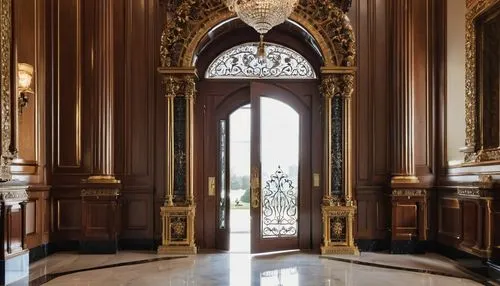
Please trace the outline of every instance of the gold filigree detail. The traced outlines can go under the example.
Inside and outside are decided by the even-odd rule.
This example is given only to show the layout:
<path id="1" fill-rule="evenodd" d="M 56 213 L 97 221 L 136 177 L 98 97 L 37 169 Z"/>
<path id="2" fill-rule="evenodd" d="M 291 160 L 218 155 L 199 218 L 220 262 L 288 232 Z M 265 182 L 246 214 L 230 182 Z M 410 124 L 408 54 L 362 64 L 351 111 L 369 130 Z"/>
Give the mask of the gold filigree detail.
<path id="1" fill-rule="evenodd" d="M 392 191 L 392 195 L 394 196 L 413 197 L 420 197 L 425 196 L 427 195 L 427 191 L 424 189 L 395 189 Z"/>
<path id="2" fill-rule="evenodd" d="M 480 197 L 482 196 L 482 192 L 480 189 L 472 187 L 470 188 L 462 187 L 464 188 L 458 188 L 457 190 L 457 194 L 458 196 L 471 197 Z"/>
<path id="3" fill-rule="evenodd" d="M 83 197 L 91 197 L 89 196 L 96 197 L 116 197 L 120 195 L 120 190 L 118 189 L 83 189 L 80 194 L 82 198 Z"/>
<path id="4" fill-rule="evenodd" d="M 235 16 L 220 0 L 185 0 L 176 5 L 167 5 L 167 13 L 166 24 L 162 33 L 160 54 L 162 67 L 179 66 L 191 66 L 194 53 L 202 37 L 214 26 Z M 355 42 L 353 30 L 347 17 L 342 9 L 345 9 L 345 1 L 339 1 L 333 2 L 321 0 L 301 0 L 296 9 L 290 18 L 308 30 L 316 40 L 319 45 L 327 66 L 355 66 Z"/>
<path id="5" fill-rule="evenodd" d="M 494 184 L 493 177 L 490 175 L 486 175 L 482 174 L 484 175 L 479 175 L 478 186 L 483 189 L 492 189 Z"/>
<path id="6" fill-rule="evenodd" d="M 342 254 L 359 255 L 359 249 L 354 245 L 353 227 L 353 223 L 356 211 L 356 207 L 352 206 L 322 206 L 323 234 L 323 242 L 321 248 L 321 254 Z"/>
<path id="7" fill-rule="evenodd" d="M 339 217 L 335 217 L 334 219 L 333 228 L 332 230 L 335 237 L 333 238 L 340 238 L 342 234 L 345 227 L 344 223 L 343 223 Z"/>
<path id="8" fill-rule="evenodd" d="M 1 141 L 0 176 L 0 181 L 4 182 L 11 180 L 10 165 L 16 154 L 11 149 L 11 111 L 11 66 L 12 28 L 12 10 L 11 0 L 0 0 L 0 70 L 1 74 L 0 85 L 1 116 L 0 120 L 1 136 Z"/>
<path id="9" fill-rule="evenodd" d="M 14 190 L 0 191 L 0 201 L 4 202 L 9 201 L 24 201 L 28 200 L 29 196 L 26 190 L 27 187 L 23 188 L 20 188 L 16 190 Z"/>
<path id="10" fill-rule="evenodd" d="M 194 238 L 194 222 L 196 206 L 193 204 L 188 206 L 169 206 L 161 207 L 162 233 L 162 245 L 159 246 L 158 251 L 159 254 L 197 254 L 197 249 Z"/>

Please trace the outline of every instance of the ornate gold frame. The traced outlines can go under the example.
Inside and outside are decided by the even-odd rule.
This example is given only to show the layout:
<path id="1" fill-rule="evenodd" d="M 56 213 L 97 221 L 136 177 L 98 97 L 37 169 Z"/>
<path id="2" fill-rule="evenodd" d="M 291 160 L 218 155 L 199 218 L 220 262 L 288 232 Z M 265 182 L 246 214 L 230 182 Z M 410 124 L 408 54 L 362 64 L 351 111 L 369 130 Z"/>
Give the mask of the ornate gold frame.
<path id="1" fill-rule="evenodd" d="M 479 124 L 479 119 L 480 113 L 478 112 L 480 99 L 477 93 L 477 65 L 476 36 L 475 21 L 490 8 L 500 2 L 500 0 L 477 0 L 474 2 L 468 0 L 468 10 L 466 16 L 466 95 L 465 103 L 466 123 L 466 134 L 465 147 L 461 149 L 465 154 L 464 163 L 468 165 L 491 161 L 496 161 L 500 160 L 500 148 L 490 149 L 482 149 L 480 142 L 481 131 Z"/>
<path id="2" fill-rule="evenodd" d="M 314 38 L 324 59 L 324 66 L 322 70 L 322 91 L 325 101 L 326 126 L 324 131 L 325 141 L 325 164 L 324 168 L 325 186 L 322 210 L 324 223 L 322 253 L 327 254 L 358 254 L 359 252 L 354 244 L 353 231 L 356 208 L 352 193 L 352 170 L 351 99 L 355 82 L 355 46 L 354 33 L 345 11 L 350 0 L 325 1 L 321 0 L 301 0 L 290 19 L 302 27 Z M 167 20 L 161 37 L 160 58 L 161 62 L 159 70 L 165 90 L 166 106 L 166 178 L 165 203 L 161 210 L 163 224 L 162 243 L 158 250 L 161 253 L 196 253 L 193 231 L 186 233 L 187 237 L 181 246 L 171 241 L 172 231 L 169 222 L 173 215 L 184 217 L 183 222 L 187 223 L 186 229 L 194 230 L 195 207 L 192 186 L 193 178 L 193 109 L 195 90 L 196 71 L 193 60 L 201 41 L 212 28 L 227 20 L 235 17 L 220 0 L 183 0 L 176 3 L 167 0 L 166 8 Z M 181 202 L 174 202 L 174 176 L 176 152 L 173 134 L 175 130 L 174 117 L 174 109 L 181 104 L 186 115 L 185 126 L 178 126 L 186 130 L 186 145 L 181 152 L 185 152 L 186 162 L 180 167 L 185 169 L 185 200 Z M 332 164 L 337 159 L 332 156 L 332 134 L 341 134 L 335 146 L 342 150 L 340 155 L 342 174 L 336 178 L 341 181 L 341 189 L 334 194 L 331 184 L 332 172 Z M 331 232 L 331 224 L 326 222 L 332 219 L 338 219 L 343 221 L 344 242 L 337 239 L 332 243 Z M 332 106 L 341 107 L 342 113 L 338 130 L 332 132 Z M 178 97 L 186 97 L 185 103 L 180 101 Z"/>
<path id="3" fill-rule="evenodd" d="M 11 139 L 12 120 L 11 116 L 12 74 L 11 75 L 12 67 L 12 0 L 0 0 L 0 68 L 1 76 L 0 87 L 1 115 L 0 119 L 1 137 L 0 177 L 0 181 L 7 181 L 11 180 L 10 164 L 14 156 L 14 155 L 11 149 Z"/>

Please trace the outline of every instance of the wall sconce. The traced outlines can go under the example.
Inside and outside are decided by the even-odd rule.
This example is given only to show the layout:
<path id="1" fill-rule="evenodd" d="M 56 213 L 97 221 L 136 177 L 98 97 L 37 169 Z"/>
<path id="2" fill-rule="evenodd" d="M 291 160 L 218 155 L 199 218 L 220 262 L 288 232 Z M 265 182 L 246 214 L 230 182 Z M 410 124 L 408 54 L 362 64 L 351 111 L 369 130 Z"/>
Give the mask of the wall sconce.
<path id="1" fill-rule="evenodd" d="M 18 63 L 18 88 L 19 96 L 18 101 L 19 109 L 19 113 L 21 113 L 23 108 L 28 105 L 29 99 L 29 95 L 35 93 L 31 88 L 31 84 L 32 82 L 34 69 L 32 65 L 24 63 Z"/>

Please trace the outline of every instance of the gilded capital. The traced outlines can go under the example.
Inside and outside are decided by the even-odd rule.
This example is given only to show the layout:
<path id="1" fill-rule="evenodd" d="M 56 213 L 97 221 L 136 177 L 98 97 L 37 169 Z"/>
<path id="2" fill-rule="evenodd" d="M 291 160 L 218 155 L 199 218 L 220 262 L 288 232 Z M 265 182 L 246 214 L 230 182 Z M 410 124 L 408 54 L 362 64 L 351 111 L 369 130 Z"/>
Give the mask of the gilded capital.
<path id="1" fill-rule="evenodd" d="M 186 75 L 184 78 L 184 82 L 183 93 L 186 98 L 191 99 L 195 97 L 196 91 L 196 80 L 194 75 Z"/>
<path id="2" fill-rule="evenodd" d="M 182 82 L 179 78 L 171 75 L 167 75 L 164 79 L 163 82 L 165 86 L 165 97 L 170 98 L 172 98 L 178 95 L 180 90 L 181 90 Z"/>
<path id="3" fill-rule="evenodd" d="M 320 89 L 322 95 L 326 98 L 333 98 L 334 94 L 335 96 L 336 88 L 335 80 L 334 78 L 335 76 L 331 74 L 327 75 L 324 75 L 324 76 L 321 82 Z"/>

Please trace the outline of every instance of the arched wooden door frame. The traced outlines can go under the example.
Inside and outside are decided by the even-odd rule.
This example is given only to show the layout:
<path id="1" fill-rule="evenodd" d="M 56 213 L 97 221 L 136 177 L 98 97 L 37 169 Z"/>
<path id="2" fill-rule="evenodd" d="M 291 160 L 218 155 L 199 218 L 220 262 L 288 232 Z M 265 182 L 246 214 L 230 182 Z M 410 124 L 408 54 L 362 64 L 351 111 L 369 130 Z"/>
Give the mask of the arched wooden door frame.
<path id="1" fill-rule="evenodd" d="M 318 80 L 302 80 L 298 81 L 284 80 L 204 80 L 199 83 L 200 91 L 196 104 L 195 129 L 195 154 L 198 164 L 195 170 L 195 195 L 199 215 L 196 219 L 196 240 L 200 248 L 222 248 L 225 242 L 217 241 L 218 218 L 217 211 L 220 196 L 217 192 L 212 198 L 209 194 L 207 181 L 209 177 L 216 178 L 217 163 L 206 157 L 211 156 L 218 149 L 215 145 L 217 135 L 212 130 L 216 130 L 217 118 L 225 118 L 239 107 L 250 103 L 250 85 L 265 87 L 265 96 L 278 100 L 287 104 L 300 115 L 301 143 L 301 172 L 299 200 L 299 235 L 297 248 L 306 249 L 318 248 L 321 241 L 321 215 L 319 206 L 322 199 L 321 188 L 312 186 L 312 172 L 321 176 L 322 167 L 321 150 L 322 143 L 321 114 L 313 111 L 320 109 L 321 102 L 317 86 Z M 199 165 L 201 159 L 205 160 L 205 164 Z M 221 183 L 217 181 L 217 187 Z M 278 246 L 273 250 L 279 250 Z"/>
<path id="2" fill-rule="evenodd" d="M 166 128 L 165 132 L 167 155 L 165 159 L 166 170 L 165 203 L 161 209 L 162 223 L 162 245 L 158 248 L 159 253 L 196 253 L 197 249 L 194 239 L 194 222 L 196 210 L 193 183 L 193 139 L 194 105 L 196 90 L 202 86 L 196 84 L 198 77 L 195 61 L 204 46 L 203 42 L 211 41 L 212 29 L 221 26 L 235 16 L 218 0 L 182 2 L 177 5 L 167 5 L 167 20 L 161 37 L 160 62 L 159 70 L 165 90 Z M 355 58 L 355 44 L 353 30 L 345 13 L 350 5 L 350 1 L 335 0 L 333 5 L 323 6 L 318 2 L 311 5 L 310 1 L 300 1 L 297 8 L 290 18 L 308 34 L 318 46 L 323 59 L 323 66 L 320 70 L 321 78 L 320 92 L 323 99 L 323 125 L 324 143 L 323 154 L 324 162 L 323 171 L 325 175 L 321 182 L 323 197 L 321 206 L 323 229 L 321 253 L 329 254 L 355 254 L 360 253 L 354 244 L 353 227 L 356 204 L 353 196 L 352 179 L 352 111 L 351 96 L 354 90 Z M 177 202 L 173 196 L 178 191 L 184 193 Z M 185 134 L 184 139 L 180 140 L 179 134 Z"/>

